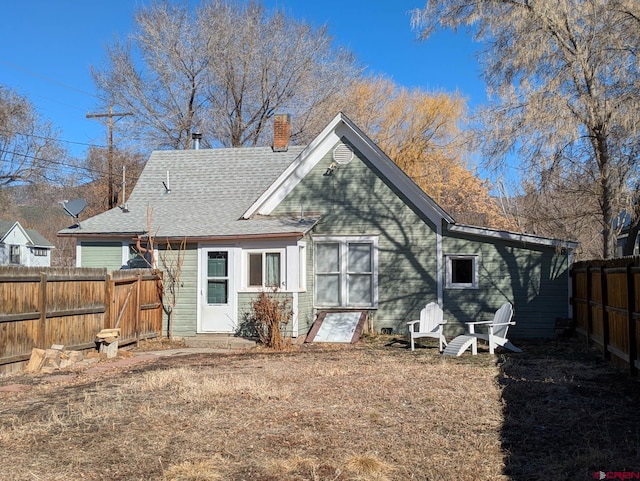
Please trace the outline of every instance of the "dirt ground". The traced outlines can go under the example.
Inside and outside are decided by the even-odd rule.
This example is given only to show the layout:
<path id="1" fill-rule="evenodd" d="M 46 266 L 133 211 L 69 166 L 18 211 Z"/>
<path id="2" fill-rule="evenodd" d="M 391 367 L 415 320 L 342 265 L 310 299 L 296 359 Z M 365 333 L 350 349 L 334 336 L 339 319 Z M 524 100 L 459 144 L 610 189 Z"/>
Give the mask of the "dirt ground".
<path id="1" fill-rule="evenodd" d="M 380 335 L 353 345 L 304 345 L 279 353 L 259 349 L 242 353 L 221 352 L 161 356 L 144 351 L 82 369 L 35 375 L 21 374 L 0 377 L 0 479 L 5 480 L 308 480 L 589 480 L 598 472 L 640 473 L 640 381 L 602 361 L 600 356 L 576 340 L 521 344 L 523 354 L 501 353 L 493 358 L 483 349 L 478 356 L 442 357 L 430 341 L 412 353 L 403 339 Z"/>

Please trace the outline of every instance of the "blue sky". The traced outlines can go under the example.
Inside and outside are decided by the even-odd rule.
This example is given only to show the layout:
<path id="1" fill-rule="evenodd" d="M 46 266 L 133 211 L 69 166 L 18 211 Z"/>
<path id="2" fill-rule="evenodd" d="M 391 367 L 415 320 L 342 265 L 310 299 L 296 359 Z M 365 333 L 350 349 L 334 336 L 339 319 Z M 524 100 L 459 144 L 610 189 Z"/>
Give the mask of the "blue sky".
<path id="1" fill-rule="evenodd" d="M 0 84 L 15 89 L 31 101 L 42 116 L 50 120 L 60 131 L 60 137 L 74 155 L 82 156 L 88 144 L 106 144 L 107 129 L 97 119 L 87 119 L 85 114 L 97 111 L 97 100 L 90 72 L 91 66 L 100 67 L 105 60 L 105 46 L 111 44 L 116 34 L 122 38 L 133 30 L 133 13 L 136 7 L 150 2 L 139 0 L 34 0 L 27 2 L 3 1 L 0 23 Z M 320 1 L 298 0 L 266 0 L 265 6 L 282 8 L 295 19 L 303 19 L 316 25 L 327 24 L 336 43 L 349 48 L 371 72 L 389 76 L 398 84 L 433 91 L 458 92 L 467 99 L 471 108 L 485 101 L 485 91 L 473 53 L 478 47 L 463 33 L 442 32 L 425 42 L 418 42 L 410 27 L 409 10 L 424 5 L 423 0 L 326 0 Z M 194 5 L 200 2 L 188 1 Z"/>

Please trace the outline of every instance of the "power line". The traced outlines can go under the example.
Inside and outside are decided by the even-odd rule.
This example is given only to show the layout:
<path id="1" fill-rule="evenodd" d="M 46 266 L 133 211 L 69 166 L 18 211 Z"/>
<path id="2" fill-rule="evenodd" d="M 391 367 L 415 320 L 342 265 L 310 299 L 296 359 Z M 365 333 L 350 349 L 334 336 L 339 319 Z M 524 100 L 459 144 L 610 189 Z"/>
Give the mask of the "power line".
<path id="1" fill-rule="evenodd" d="M 24 72 L 28 74 L 58 85 L 63 87 L 83 94 L 94 98 L 99 99 L 96 95 L 89 93 L 75 87 L 66 84 L 57 80 L 50 78 L 27 69 L 20 66 L 4 60 L 0 59 L 0 63 L 4 64 L 13 68 Z"/>
<path id="2" fill-rule="evenodd" d="M 0 154 L 7 154 L 20 156 L 29 159 L 43 162 L 65 168 L 73 170 L 82 170 L 91 173 L 99 174 L 103 176 L 107 176 L 108 172 L 93 168 L 75 165 L 71 165 L 63 162 L 30 155 L 19 152 L 0 149 Z M 8 162 L 10 161 L 0 158 L 0 162 Z"/>
<path id="3" fill-rule="evenodd" d="M 0 129 L 2 131 L 10 134 L 21 135 L 21 136 L 37 138 L 45 140 L 49 140 L 53 141 L 85 146 L 103 148 L 108 147 L 104 145 L 87 143 L 66 140 L 43 136 L 39 136 L 34 134 L 26 134 L 12 131 L 4 129 Z"/>

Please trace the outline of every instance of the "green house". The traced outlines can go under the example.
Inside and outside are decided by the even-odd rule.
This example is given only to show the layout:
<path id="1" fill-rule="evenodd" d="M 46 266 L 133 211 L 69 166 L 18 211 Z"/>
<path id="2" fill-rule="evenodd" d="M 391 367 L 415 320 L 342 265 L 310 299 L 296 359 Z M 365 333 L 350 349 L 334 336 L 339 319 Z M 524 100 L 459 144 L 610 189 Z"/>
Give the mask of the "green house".
<path id="1" fill-rule="evenodd" d="M 273 147 L 204 149 L 153 152 L 126 204 L 81 222 L 78 227 L 61 230 L 59 235 L 77 238 L 77 266 L 119 268 L 134 260 L 151 236 L 157 256 L 182 254 L 179 295 L 175 309 L 173 335 L 185 338 L 203 333 L 235 333 L 257 293 L 275 286 L 289 300 L 293 313 L 291 327 L 294 337 L 306 336 L 320 312 L 364 312 L 373 330 L 405 333 L 408 320 L 415 319 L 426 304 L 434 300 L 444 307 L 447 337 L 464 332 L 464 322 L 488 317 L 505 301 L 513 303 L 516 323 L 509 337 L 552 337 L 555 318 L 569 316 L 569 268 L 575 243 L 459 224 L 418 187 L 374 142 L 344 115 L 339 113 L 308 146 L 288 146 L 288 115 L 277 115 Z"/>

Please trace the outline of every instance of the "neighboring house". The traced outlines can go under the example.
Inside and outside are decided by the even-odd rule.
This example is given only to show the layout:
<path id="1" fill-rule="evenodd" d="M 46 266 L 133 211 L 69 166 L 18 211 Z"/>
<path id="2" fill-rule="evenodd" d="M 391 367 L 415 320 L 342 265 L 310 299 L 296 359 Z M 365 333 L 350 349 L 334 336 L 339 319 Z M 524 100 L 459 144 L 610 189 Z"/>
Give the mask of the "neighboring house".
<path id="1" fill-rule="evenodd" d="M 575 243 L 458 224 L 390 160 L 349 118 L 339 113 L 307 147 L 288 146 L 289 131 L 288 116 L 276 115 L 274 146 L 268 147 L 153 152 L 126 204 L 81 222 L 79 227 L 60 230 L 60 236 L 74 236 L 77 241 L 77 266 L 119 268 L 135 256 L 135 241 L 152 235 L 161 254 L 167 241 L 187 241 L 173 329 L 174 336 L 186 337 L 208 332 L 233 333 L 247 312 L 256 293 L 275 284 L 290 300 L 294 315 L 291 329 L 294 336 L 305 336 L 320 311 L 366 310 L 373 329 L 405 333 L 408 320 L 417 319 L 420 311 L 431 300 L 444 306 L 449 337 L 464 330 L 464 322 L 488 317 L 505 301 L 513 303 L 517 324 L 512 337 L 552 337 L 555 318 L 569 315 L 569 268 Z"/>
<path id="2" fill-rule="evenodd" d="M 51 251 L 54 247 L 51 243 L 35 230 L 29 229 L 24 229 L 19 222 L 5 221 L 0 220 L 0 265 L 10 265 L 34 267 L 49 267 L 51 262 Z"/>
<path id="3" fill-rule="evenodd" d="M 619 231 L 616 242 L 616 257 L 622 257 L 627 240 L 631 231 L 631 223 L 632 218 L 630 213 L 626 211 L 622 211 L 614 222 L 614 229 Z M 635 256 L 640 255 L 640 235 L 638 235 L 633 232 L 636 236 L 633 245 L 633 252 L 630 254 Z"/>

